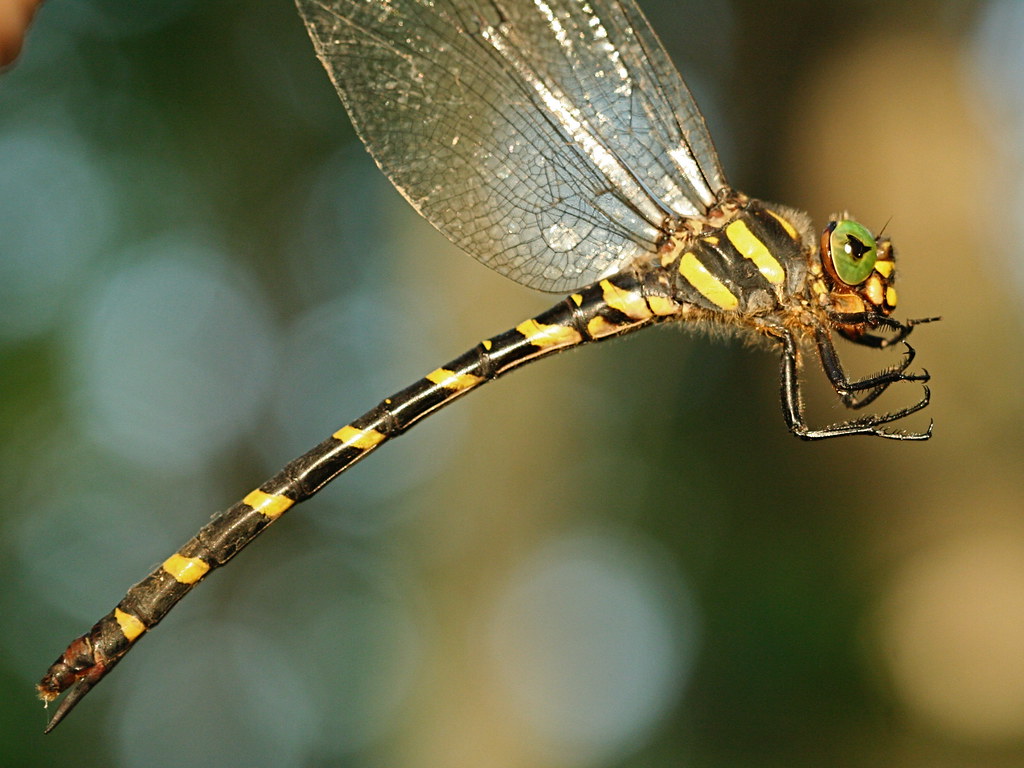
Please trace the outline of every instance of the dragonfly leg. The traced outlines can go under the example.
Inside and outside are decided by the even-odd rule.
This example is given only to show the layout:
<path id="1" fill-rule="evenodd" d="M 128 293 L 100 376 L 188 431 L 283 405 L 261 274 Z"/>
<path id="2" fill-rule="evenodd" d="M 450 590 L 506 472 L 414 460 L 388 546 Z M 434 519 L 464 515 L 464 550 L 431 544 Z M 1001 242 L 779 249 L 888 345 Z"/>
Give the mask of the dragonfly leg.
<path id="1" fill-rule="evenodd" d="M 913 328 L 919 325 L 940 321 L 942 317 L 933 317 L 913 319 L 901 322 L 890 317 L 873 312 L 862 312 L 858 313 L 830 313 L 829 317 L 832 322 L 839 326 L 869 327 L 873 328 L 881 326 L 894 331 L 893 335 L 888 337 L 878 334 L 865 332 L 847 336 L 852 342 L 865 346 L 882 349 L 902 341 L 912 332 Z"/>
<path id="2" fill-rule="evenodd" d="M 906 348 L 903 359 L 899 364 L 885 369 L 872 375 L 859 379 L 850 379 L 844 371 L 828 331 L 820 327 L 816 332 L 816 341 L 819 355 L 824 371 L 844 404 L 851 409 L 859 409 L 871 403 L 892 384 L 899 381 L 911 381 L 926 382 L 931 378 L 926 370 L 919 374 L 905 372 L 916 356 L 914 349 L 906 341 L 902 342 Z"/>
<path id="3" fill-rule="evenodd" d="M 893 412 L 866 416 L 816 429 L 812 429 L 806 424 L 800 388 L 798 347 L 792 332 L 780 326 L 767 329 L 781 344 L 780 382 L 783 413 L 790 431 L 802 439 L 813 440 L 850 435 L 864 434 L 899 440 L 925 440 L 931 438 L 932 430 L 931 422 L 926 431 L 920 433 L 883 429 L 884 425 L 901 419 L 925 408 L 930 403 L 930 390 L 925 385 L 923 397 L 915 404 Z M 865 388 L 874 387 L 884 389 L 891 381 L 901 380 L 902 372 L 898 376 L 882 384 L 867 384 Z M 850 385 L 839 367 L 842 384 Z M 835 361 L 838 367 L 838 357 Z"/>

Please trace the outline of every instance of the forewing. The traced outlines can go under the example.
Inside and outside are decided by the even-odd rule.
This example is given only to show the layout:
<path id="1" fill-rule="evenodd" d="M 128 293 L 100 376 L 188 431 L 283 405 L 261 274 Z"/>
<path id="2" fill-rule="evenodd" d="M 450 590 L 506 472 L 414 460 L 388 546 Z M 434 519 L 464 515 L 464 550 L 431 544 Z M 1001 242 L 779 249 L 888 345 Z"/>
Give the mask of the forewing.
<path id="1" fill-rule="evenodd" d="M 361 137 L 378 164 L 403 195 L 442 233 L 483 263 L 527 286 L 559 292 L 583 285 L 657 247 L 668 218 L 702 215 L 725 182 L 709 136 L 691 96 L 636 5 L 630 0 L 476 0 L 296 0 L 312 40 Z"/>

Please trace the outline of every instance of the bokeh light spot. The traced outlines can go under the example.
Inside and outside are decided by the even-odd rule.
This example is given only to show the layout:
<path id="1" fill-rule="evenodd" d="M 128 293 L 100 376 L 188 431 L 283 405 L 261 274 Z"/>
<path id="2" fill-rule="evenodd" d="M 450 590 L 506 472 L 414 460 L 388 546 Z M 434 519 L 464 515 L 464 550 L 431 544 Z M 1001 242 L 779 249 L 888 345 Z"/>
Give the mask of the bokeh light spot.
<path id="1" fill-rule="evenodd" d="M 168 237 L 144 246 L 130 264 L 104 281 L 85 304 L 71 352 L 90 433 L 96 442 L 138 464 L 193 472 L 253 424 L 254 416 L 264 400 L 275 368 L 276 334 L 258 293 L 226 267 L 219 253 L 187 237 Z"/>
<path id="2" fill-rule="evenodd" d="M 686 587 L 678 575 L 665 566 L 657 547 L 620 536 L 591 532 L 554 539 L 518 566 L 499 597 L 490 623 L 494 673 L 507 690 L 516 714 L 524 722 L 537 749 L 568 764 L 587 765 L 605 762 L 623 754 L 663 718 L 682 692 L 696 640 L 696 621 Z"/>
<path id="3" fill-rule="evenodd" d="M 977 533 L 921 553 L 897 574 L 884 600 L 877 624 L 896 688 L 907 709 L 928 726 L 966 742 L 998 745 L 1024 740 L 1024 607 L 1024 530 L 1009 533 Z"/>
<path id="4" fill-rule="evenodd" d="M 108 237 L 112 224 L 111 187 L 92 161 L 89 149 L 74 135 L 61 129 L 37 129 L 13 130 L 0 134 L 0 234 L 3 254 L 0 260 L 0 304 L 3 308 L 3 321 L 0 325 L 0 341 L 19 339 L 48 330 L 81 274 L 84 265 Z"/>

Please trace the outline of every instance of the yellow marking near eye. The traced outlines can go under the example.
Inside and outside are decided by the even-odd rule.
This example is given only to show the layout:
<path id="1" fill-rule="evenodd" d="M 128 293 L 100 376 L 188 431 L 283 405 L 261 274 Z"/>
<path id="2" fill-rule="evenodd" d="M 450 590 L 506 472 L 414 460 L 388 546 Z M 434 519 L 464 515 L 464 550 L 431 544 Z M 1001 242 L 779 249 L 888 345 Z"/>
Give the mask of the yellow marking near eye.
<path id="1" fill-rule="evenodd" d="M 874 269 L 885 278 L 890 278 L 894 269 L 894 263 L 891 261 L 878 260 L 875 264 Z"/>
<path id="2" fill-rule="evenodd" d="M 348 446 L 354 447 L 363 450 L 367 450 L 374 447 L 384 441 L 385 436 L 378 431 L 370 428 L 364 429 L 358 429 L 347 424 L 332 435 L 336 439 L 344 443 Z"/>
<path id="3" fill-rule="evenodd" d="M 583 295 L 576 293 L 570 295 L 570 297 L 577 306 L 581 306 L 583 301 Z"/>
<path id="4" fill-rule="evenodd" d="M 295 503 L 292 499 L 282 495 L 274 494 L 268 494 L 256 488 L 245 497 L 243 502 L 265 516 L 273 520 L 279 517 Z"/>
<path id="5" fill-rule="evenodd" d="M 855 294 L 842 293 L 832 297 L 833 309 L 837 312 L 847 314 L 856 314 L 868 311 L 863 298 Z"/>
<path id="6" fill-rule="evenodd" d="M 177 582 L 185 584 L 193 584 L 199 581 L 210 569 L 209 564 L 197 557 L 186 557 L 176 553 L 167 559 L 162 566 L 163 570 L 173 577 Z"/>
<path id="7" fill-rule="evenodd" d="M 426 379 L 445 388 L 458 391 L 472 388 L 482 382 L 483 378 L 475 375 L 466 373 L 458 374 L 450 370 L 443 368 L 439 368 L 426 375 Z"/>
<path id="8" fill-rule="evenodd" d="M 651 310 L 656 316 L 666 316 L 676 314 L 679 310 L 678 304 L 669 298 L 658 296 L 650 296 L 647 300 Z"/>
<path id="9" fill-rule="evenodd" d="M 633 292 L 622 289 L 607 280 L 601 280 L 600 285 L 603 292 L 603 298 L 607 305 L 634 320 L 643 320 L 651 317 L 652 311 L 639 292 Z"/>
<path id="10" fill-rule="evenodd" d="M 680 274 L 698 291 L 710 301 L 723 309 L 733 310 L 738 307 L 738 300 L 718 278 L 711 274 L 692 252 L 688 252 L 680 259 L 679 270 Z"/>
<path id="11" fill-rule="evenodd" d="M 797 232 L 791 223 L 778 214 L 768 209 L 765 209 L 769 215 L 776 219 L 793 241 L 794 240 L 800 240 Z"/>
<path id="12" fill-rule="evenodd" d="M 717 236 L 710 235 L 701 239 L 710 245 L 715 246 L 719 244 L 720 240 Z"/>
<path id="13" fill-rule="evenodd" d="M 490 339 L 486 339 L 481 342 L 481 343 L 485 350 L 491 350 L 493 343 Z"/>
<path id="14" fill-rule="evenodd" d="M 609 322 L 603 317 L 599 315 L 594 317 L 588 322 L 587 329 L 592 337 L 597 338 L 609 335 L 619 330 L 619 326 L 613 324 Z"/>
<path id="15" fill-rule="evenodd" d="M 124 636 L 129 642 L 133 642 L 147 630 L 147 628 L 140 619 L 115 607 L 113 614 Z"/>
<path id="16" fill-rule="evenodd" d="M 896 289 L 889 285 L 886 289 L 886 303 L 891 307 L 896 307 L 898 298 L 897 296 Z"/>
<path id="17" fill-rule="evenodd" d="M 751 260 L 769 283 L 778 284 L 784 280 L 784 272 L 780 263 L 770 252 L 766 245 L 753 234 L 743 220 L 736 220 L 727 225 L 725 229 L 727 237 L 734 247 L 746 258 Z"/>
<path id="18" fill-rule="evenodd" d="M 538 347 L 568 346 L 582 342 L 582 338 L 576 330 L 569 327 L 557 325 L 547 325 L 539 323 L 535 319 L 530 319 L 517 326 L 515 330 L 524 336 L 528 342 Z"/>
<path id="19" fill-rule="evenodd" d="M 882 304 L 884 295 L 883 288 L 881 281 L 877 275 L 872 275 L 866 282 L 864 288 L 864 293 L 870 302 L 877 306 Z"/>

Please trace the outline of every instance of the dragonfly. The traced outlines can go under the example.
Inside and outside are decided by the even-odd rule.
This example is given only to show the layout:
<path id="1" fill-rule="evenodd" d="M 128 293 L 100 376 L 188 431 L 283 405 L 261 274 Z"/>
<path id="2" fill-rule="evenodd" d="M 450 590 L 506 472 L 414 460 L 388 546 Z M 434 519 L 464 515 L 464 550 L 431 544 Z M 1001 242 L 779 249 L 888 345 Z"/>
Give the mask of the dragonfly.
<path id="1" fill-rule="evenodd" d="M 728 185 L 702 114 L 635 0 L 295 0 L 315 49 L 372 158 L 408 202 L 449 239 L 491 269 L 527 287 L 564 295 L 553 307 L 481 342 L 348 423 L 206 524 L 58 657 L 36 688 L 46 703 L 66 694 L 45 728 L 50 732 L 186 594 L 294 506 L 314 495 L 338 475 L 425 417 L 515 368 L 566 350 L 664 323 L 723 328 L 773 344 L 778 351 L 782 414 L 790 432 L 805 441 L 859 435 L 915 442 L 932 437 L 933 421 L 922 431 L 908 431 L 895 424 L 929 405 L 928 372 L 909 372 L 916 353 L 906 340 L 915 326 L 938 318 L 898 321 L 894 247 L 847 214 L 835 215 L 819 233 L 805 213 L 748 196 Z M 842 405 L 854 411 L 868 406 L 892 385 L 907 381 L 922 388 L 912 405 L 813 428 L 805 419 L 800 377 L 804 358 L 814 355 Z M 847 374 L 835 345 L 836 337 L 876 350 L 901 345 L 900 362 L 858 379 Z"/>

